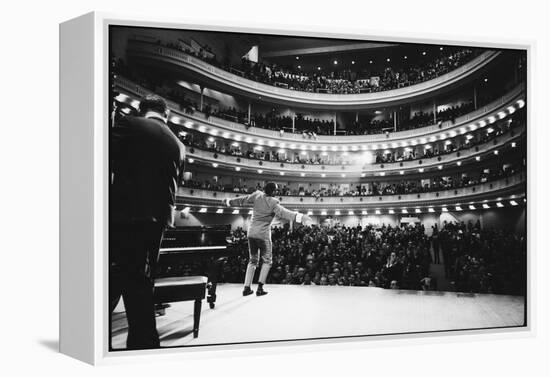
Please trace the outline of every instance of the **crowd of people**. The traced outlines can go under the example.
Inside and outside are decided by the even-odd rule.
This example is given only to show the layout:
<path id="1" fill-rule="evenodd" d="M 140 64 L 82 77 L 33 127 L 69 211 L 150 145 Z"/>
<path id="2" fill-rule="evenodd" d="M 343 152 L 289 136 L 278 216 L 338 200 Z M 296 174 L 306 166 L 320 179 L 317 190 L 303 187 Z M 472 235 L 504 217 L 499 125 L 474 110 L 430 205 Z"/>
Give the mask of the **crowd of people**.
<path id="1" fill-rule="evenodd" d="M 377 92 L 405 87 L 435 78 L 455 69 L 472 59 L 479 52 L 473 49 L 448 47 L 440 50 L 436 57 L 424 58 L 415 63 L 411 62 L 401 63 L 399 67 L 386 66 L 378 71 L 365 68 L 358 70 L 347 69 L 307 73 L 293 67 L 285 67 L 263 61 L 255 62 L 243 57 L 240 65 L 230 65 L 226 58 L 222 63 L 216 57 L 210 49 L 197 51 L 174 43 L 164 43 L 159 40 L 158 44 L 183 51 L 213 65 L 255 81 L 292 90 L 338 94 L 351 94 Z"/>
<path id="2" fill-rule="evenodd" d="M 226 107 L 204 103 L 202 107 L 194 100 L 181 88 L 168 85 L 159 77 L 154 78 L 132 66 L 127 65 L 123 59 L 114 59 L 113 64 L 113 72 L 129 79 L 141 86 L 178 104 L 179 110 L 189 114 L 199 113 L 208 119 L 212 116 L 228 120 L 245 125 L 247 127 L 256 127 L 278 131 L 282 134 L 289 132 L 300 134 L 307 139 L 315 139 L 319 135 L 360 135 L 377 134 L 395 131 L 396 127 L 392 119 L 382 119 L 375 117 L 365 117 L 361 119 L 350 121 L 345 124 L 335 123 L 334 119 L 323 119 L 305 114 L 298 114 L 291 116 L 281 114 L 274 108 L 265 113 L 255 112 L 248 115 L 248 111 L 234 107 Z M 423 127 L 455 119 L 474 110 L 474 102 L 466 102 L 438 111 L 435 116 L 430 112 L 418 112 L 407 118 L 401 119 L 397 125 L 397 131 Z"/>
<path id="3" fill-rule="evenodd" d="M 500 293 L 518 295 L 526 295 L 526 239 L 524 235 L 519 235 L 504 229 L 482 229 L 479 223 L 462 223 L 450 222 L 443 224 L 441 230 L 435 228 L 432 234 L 432 242 L 435 250 L 442 250 L 446 276 L 454 286 L 456 291 L 465 292 Z"/>
<path id="4" fill-rule="evenodd" d="M 435 225 L 430 237 L 422 224 L 394 226 L 389 225 L 357 227 L 335 226 L 297 226 L 290 228 L 288 224 L 274 228 L 272 232 L 273 251 L 273 264 L 267 284 L 285 284 L 335 286 L 366 286 L 393 289 L 438 290 L 437 279 L 430 270 L 435 252 L 442 252 L 447 278 L 457 291 L 468 292 L 522 294 L 525 284 L 525 238 L 510 232 L 491 230 L 481 230 L 480 223 L 444 222 L 440 230 Z M 220 282 L 241 283 L 248 263 L 248 248 L 245 229 L 237 228 L 232 235 L 234 247 L 238 248 L 238 255 L 227 258 L 222 270 Z M 198 265 L 173 266 L 171 271 L 163 271 L 169 274 L 192 274 L 202 266 Z"/>
<path id="5" fill-rule="evenodd" d="M 319 184 L 317 188 L 306 187 L 297 184 L 291 187 L 285 184 L 281 185 L 278 196 L 297 196 L 314 197 L 318 200 L 324 197 L 401 195 L 432 192 L 468 187 L 511 176 L 521 171 L 521 164 L 505 164 L 501 168 L 481 169 L 481 171 L 468 174 L 463 173 L 454 175 L 429 177 L 422 180 L 418 179 L 414 180 L 410 179 L 393 182 L 375 182 L 347 184 L 340 184 L 330 183 L 326 185 Z M 230 183 L 224 184 L 217 180 L 198 180 L 190 179 L 183 182 L 183 187 L 238 193 L 251 193 L 256 190 L 261 190 L 262 186 L 260 182 L 248 186 L 245 182 L 241 185 L 235 185 Z"/>

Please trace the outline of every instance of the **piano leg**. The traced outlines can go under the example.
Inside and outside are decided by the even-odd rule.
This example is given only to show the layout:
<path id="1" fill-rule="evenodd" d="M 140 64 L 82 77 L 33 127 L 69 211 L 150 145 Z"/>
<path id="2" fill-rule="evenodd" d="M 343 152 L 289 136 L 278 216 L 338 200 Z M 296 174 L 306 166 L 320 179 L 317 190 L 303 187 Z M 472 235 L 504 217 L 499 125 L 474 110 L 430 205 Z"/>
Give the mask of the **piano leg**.
<path id="1" fill-rule="evenodd" d="M 222 257 L 215 260 L 210 264 L 208 275 L 207 294 L 208 294 L 207 299 L 210 309 L 212 309 L 215 307 L 217 283 L 219 279 L 226 257 Z"/>
<path id="2" fill-rule="evenodd" d="M 193 321 L 194 319 L 193 330 L 193 337 L 197 339 L 199 332 L 200 318 L 201 312 L 202 300 L 195 300 L 194 305 L 194 314 Z"/>

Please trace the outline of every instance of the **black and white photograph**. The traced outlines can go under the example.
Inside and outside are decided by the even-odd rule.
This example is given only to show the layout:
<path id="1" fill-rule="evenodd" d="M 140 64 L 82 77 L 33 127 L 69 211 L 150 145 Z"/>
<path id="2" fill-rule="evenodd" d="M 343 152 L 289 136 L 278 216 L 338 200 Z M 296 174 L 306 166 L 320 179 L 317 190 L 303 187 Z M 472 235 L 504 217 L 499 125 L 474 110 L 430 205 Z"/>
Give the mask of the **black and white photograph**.
<path id="1" fill-rule="evenodd" d="M 108 162 L 108 335 L 110 352 L 169 348 L 359 338 L 528 327 L 527 178 L 527 108 L 527 51 L 479 44 L 420 43 L 392 40 L 345 39 L 322 36 L 111 25 L 108 30 Z"/>

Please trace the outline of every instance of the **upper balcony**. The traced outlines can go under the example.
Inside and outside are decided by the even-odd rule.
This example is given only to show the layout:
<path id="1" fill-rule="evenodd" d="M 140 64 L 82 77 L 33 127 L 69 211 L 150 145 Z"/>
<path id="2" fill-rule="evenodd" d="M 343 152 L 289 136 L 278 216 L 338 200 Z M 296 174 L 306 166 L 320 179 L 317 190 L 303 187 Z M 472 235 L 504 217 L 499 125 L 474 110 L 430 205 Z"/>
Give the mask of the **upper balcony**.
<path id="1" fill-rule="evenodd" d="M 254 99 L 280 104 L 305 108 L 317 108 L 341 110 L 365 109 L 371 107 L 391 106 L 418 101 L 449 90 L 469 79 L 474 77 L 501 54 L 497 51 L 485 51 L 470 61 L 452 71 L 435 78 L 407 87 L 371 93 L 351 94 L 331 94 L 306 92 L 282 88 L 254 81 L 229 72 L 179 50 L 154 43 L 138 40 L 129 40 L 127 54 L 142 61 L 153 61 L 192 73 L 194 78 L 207 85 Z"/>
<path id="2" fill-rule="evenodd" d="M 204 113 L 196 111 L 190 113 L 183 111 L 178 103 L 168 100 L 173 115 L 170 120 L 174 123 L 210 135 L 219 135 L 226 139 L 273 147 L 301 150 L 332 150 L 336 147 L 338 151 L 357 150 L 373 150 L 411 146 L 423 144 L 452 137 L 484 127 L 508 116 L 525 105 L 525 85 L 520 84 L 506 94 L 468 114 L 456 118 L 454 122 L 448 121 L 421 128 L 384 134 L 345 136 L 329 136 L 319 135 L 316 139 L 306 138 L 300 134 L 286 133 L 260 128 L 253 127 L 212 116 L 206 117 Z M 152 92 L 123 77 L 117 77 L 114 82 L 116 89 L 122 93 L 119 100 L 135 107 L 139 104 L 139 98 Z"/>

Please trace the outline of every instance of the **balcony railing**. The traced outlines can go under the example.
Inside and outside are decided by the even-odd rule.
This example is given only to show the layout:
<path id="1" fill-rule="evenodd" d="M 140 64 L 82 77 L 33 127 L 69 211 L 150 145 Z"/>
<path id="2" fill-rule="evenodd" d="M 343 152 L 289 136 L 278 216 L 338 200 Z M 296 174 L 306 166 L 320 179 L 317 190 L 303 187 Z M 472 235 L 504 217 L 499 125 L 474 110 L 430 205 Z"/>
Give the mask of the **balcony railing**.
<path id="1" fill-rule="evenodd" d="M 383 172 L 387 174 L 395 174 L 402 170 L 421 169 L 432 169 L 442 165 L 447 166 L 465 160 L 492 153 L 512 142 L 520 139 L 525 131 L 525 125 L 513 129 L 500 136 L 486 142 L 469 148 L 432 157 L 389 163 L 362 163 L 338 165 L 303 164 L 251 159 L 240 156 L 234 156 L 193 148 L 188 148 L 187 157 L 206 164 L 218 164 L 220 169 L 228 167 L 232 168 L 239 167 L 244 171 L 249 170 L 254 172 L 261 168 L 265 173 L 278 174 L 284 172 L 296 176 L 301 173 L 306 173 L 310 176 L 314 175 L 318 177 L 322 174 L 341 177 L 342 173 L 350 176 L 365 173 L 373 175 Z M 360 159 L 361 152 L 352 152 Z"/>
<path id="2" fill-rule="evenodd" d="M 384 208 L 393 207 L 398 208 L 411 206 L 445 204 L 450 205 L 476 200 L 495 199 L 499 196 L 510 195 L 523 195 L 525 191 L 526 175 L 522 172 L 508 177 L 472 186 L 432 192 L 397 195 L 367 196 L 327 196 L 318 198 L 309 196 L 285 196 L 279 197 L 281 204 L 290 208 L 312 209 L 317 208 Z M 222 200 L 226 198 L 232 198 L 245 194 L 240 194 L 229 192 L 180 187 L 177 195 L 179 204 L 192 204 L 215 205 L 222 207 Z"/>
<path id="3" fill-rule="evenodd" d="M 243 140 L 249 138 L 258 144 L 260 140 L 265 145 L 271 142 L 275 145 L 282 143 L 294 143 L 299 145 L 314 146 L 319 148 L 323 145 L 367 145 L 371 147 L 376 144 L 411 143 L 414 139 L 422 138 L 439 137 L 443 134 L 449 134 L 453 132 L 459 132 L 461 128 L 482 120 L 491 116 L 495 116 L 524 97 L 525 85 L 520 84 L 503 96 L 472 112 L 456 118 L 455 122 L 447 121 L 439 125 L 433 125 L 410 130 L 393 132 L 386 134 L 358 135 L 349 136 L 337 135 L 332 136 L 318 135 L 316 139 L 304 138 L 301 134 L 289 133 L 280 134 L 280 132 L 256 127 L 247 127 L 243 124 L 212 116 L 207 119 L 204 113 L 197 111 L 190 113 L 185 113 L 175 101 L 167 101 L 174 115 L 173 121 L 179 120 L 182 125 L 186 125 L 200 130 L 202 126 L 205 133 L 214 130 L 219 134 L 228 133 L 231 138 L 237 137 Z M 119 76 L 115 79 L 115 87 L 131 96 L 136 100 L 153 92 L 127 79 Z"/>
<path id="4" fill-rule="evenodd" d="M 380 105 L 403 100 L 409 100 L 428 93 L 459 81 L 479 70 L 495 59 L 500 53 L 496 51 L 485 51 L 475 58 L 454 70 L 438 77 L 421 83 L 402 88 L 373 93 L 353 94 L 335 94 L 315 93 L 291 90 L 257 82 L 219 68 L 179 50 L 144 41 L 133 40 L 129 42 L 128 54 L 144 59 L 152 59 L 179 66 L 229 87 L 249 93 L 256 97 L 269 98 L 292 105 L 304 105 L 335 108 L 342 107 L 358 107 L 370 105 Z"/>

